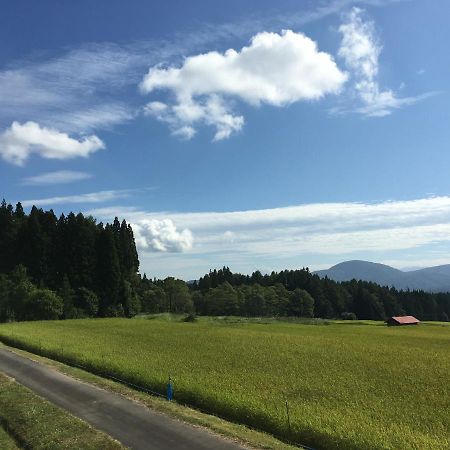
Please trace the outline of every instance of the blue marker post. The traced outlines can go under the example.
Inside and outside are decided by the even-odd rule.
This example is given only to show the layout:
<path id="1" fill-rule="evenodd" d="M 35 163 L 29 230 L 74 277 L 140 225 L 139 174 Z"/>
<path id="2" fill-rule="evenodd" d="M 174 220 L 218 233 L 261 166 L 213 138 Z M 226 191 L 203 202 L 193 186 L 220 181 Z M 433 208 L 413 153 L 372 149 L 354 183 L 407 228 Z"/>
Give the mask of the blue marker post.
<path id="1" fill-rule="evenodd" d="M 169 375 L 169 381 L 167 385 L 167 400 L 170 401 L 173 399 L 173 384 L 171 379 Z"/>

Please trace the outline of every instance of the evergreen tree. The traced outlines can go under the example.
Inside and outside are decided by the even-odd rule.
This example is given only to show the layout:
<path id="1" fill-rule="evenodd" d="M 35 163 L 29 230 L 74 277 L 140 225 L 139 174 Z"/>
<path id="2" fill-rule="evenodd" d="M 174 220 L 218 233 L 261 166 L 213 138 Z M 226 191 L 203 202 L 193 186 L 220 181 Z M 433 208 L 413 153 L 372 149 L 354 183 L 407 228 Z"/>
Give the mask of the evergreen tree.
<path id="1" fill-rule="evenodd" d="M 62 317 L 65 319 L 71 319 L 77 317 L 77 312 L 74 305 L 74 299 L 75 293 L 71 286 L 67 275 L 64 275 L 63 280 L 61 287 L 58 292 L 59 297 L 63 300 L 63 312 Z"/>
<path id="2" fill-rule="evenodd" d="M 0 206 L 0 273 L 5 273 L 10 271 L 14 267 L 15 253 L 17 252 L 17 248 L 15 248 L 15 239 L 17 232 L 11 206 L 7 204 L 4 198 Z"/>
<path id="3" fill-rule="evenodd" d="M 363 320 L 385 320 L 386 316 L 383 306 L 376 295 L 372 293 L 366 288 L 361 284 L 359 284 L 355 300 L 354 312 L 356 313 L 358 319 Z"/>
<path id="4" fill-rule="evenodd" d="M 84 287 L 80 287 L 77 291 L 74 300 L 74 305 L 77 311 L 77 315 L 81 317 L 96 317 L 98 313 L 99 307 L 99 300 L 96 294 L 92 291 Z"/>
<path id="5" fill-rule="evenodd" d="M 114 234 L 112 226 L 106 224 L 106 227 L 99 226 L 99 233 L 97 245 L 97 274 L 96 285 L 100 300 L 99 311 L 99 316 L 119 316 L 123 315 L 123 307 L 120 300 L 122 281 Z"/>
<path id="6" fill-rule="evenodd" d="M 139 313 L 141 309 L 141 303 L 135 291 L 134 291 L 130 282 L 126 280 L 122 280 L 122 292 L 121 294 L 123 311 L 126 317 L 132 317 Z"/>
<path id="7" fill-rule="evenodd" d="M 21 202 L 17 202 L 15 210 L 14 215 L 16 219 L 21 220 L 25 217 L 25 213 L 23 209 Z"/>
<path id="8" fill-rule="evenodd" d="M 306 291 L 298 288 L 293 291 L 291 295 L 288 309 L 289 315 L 293 316 L 304 317 L 314 317 L 314 300 L 310 294 Z"/>
<path id="9" fill-rule="evenodd" d="M 13 287 L 12 283 L 8 276 L 5 274 L 0 273 L 0 322 L 4 322 L 13 321 L 15 318 L 15 312 L 12 304 L 11 303 L 11 294 Z"/>

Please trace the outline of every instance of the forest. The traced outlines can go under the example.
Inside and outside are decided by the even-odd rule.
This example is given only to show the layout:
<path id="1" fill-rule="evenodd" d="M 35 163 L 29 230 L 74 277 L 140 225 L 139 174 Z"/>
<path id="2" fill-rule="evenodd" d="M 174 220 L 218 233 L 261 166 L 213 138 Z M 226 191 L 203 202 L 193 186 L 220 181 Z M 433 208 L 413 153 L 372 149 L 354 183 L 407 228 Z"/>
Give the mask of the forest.
<path id="1" fill-rule="evenodd" d="M 195 281 L 189 283 L 172 277 L 162 280 L 139 274 L 139 260 L 132 228 L 124 219 L 121 223 L 116 216 L 112 224 L 99 223 L 92 217 L 73 213 L 57 217 L 52 210 L 46 211 L 33 206 L 27 215 L 19 202 L 15 207 L 3 200 L 0 206 L 0 322 L 10 321 L 104 317 L 132 317 L 139 313 L 160 313 L 164 312 L 219 316 L 223 315 L 257 317 L 294 317 L 385 320 L 388 316 L 410 314 L 422 320 L 448 321 L 450 314 L 450 293 L 429 293 L 422 291 L 402 291 L 362 281 L 336 282 L 326 278 L 322 279 L 305 268 L 263 274 L 257 270 L 250 275 L 235 274 L 227 267 L 211 271 Z"/>

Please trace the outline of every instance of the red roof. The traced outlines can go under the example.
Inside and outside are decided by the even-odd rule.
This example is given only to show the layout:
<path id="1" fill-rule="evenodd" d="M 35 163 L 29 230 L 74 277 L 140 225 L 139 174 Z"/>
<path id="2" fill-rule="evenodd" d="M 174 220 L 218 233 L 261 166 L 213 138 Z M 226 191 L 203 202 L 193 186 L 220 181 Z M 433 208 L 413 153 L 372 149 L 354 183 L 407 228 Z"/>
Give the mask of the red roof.
<path id="1" fill-rule="evenodd" d="M 420 323 L 420 321 L 416 318 L 413 316 L 395 316 L 391 318 L 391 319 L 401 324 L 411 324 Z"/>

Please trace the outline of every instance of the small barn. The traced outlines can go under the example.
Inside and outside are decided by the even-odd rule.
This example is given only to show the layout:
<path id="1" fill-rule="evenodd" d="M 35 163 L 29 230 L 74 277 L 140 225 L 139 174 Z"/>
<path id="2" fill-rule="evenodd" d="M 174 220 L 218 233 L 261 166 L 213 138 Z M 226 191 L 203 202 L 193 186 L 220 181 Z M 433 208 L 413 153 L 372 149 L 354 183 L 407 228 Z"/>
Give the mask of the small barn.
<path id="1" fill-rule="evenodd" d="M 394 316 L 385 321 L 388 326 L 412 325 L 417 325 L 421 322 L 418 319 L 413 316 Z"/>

